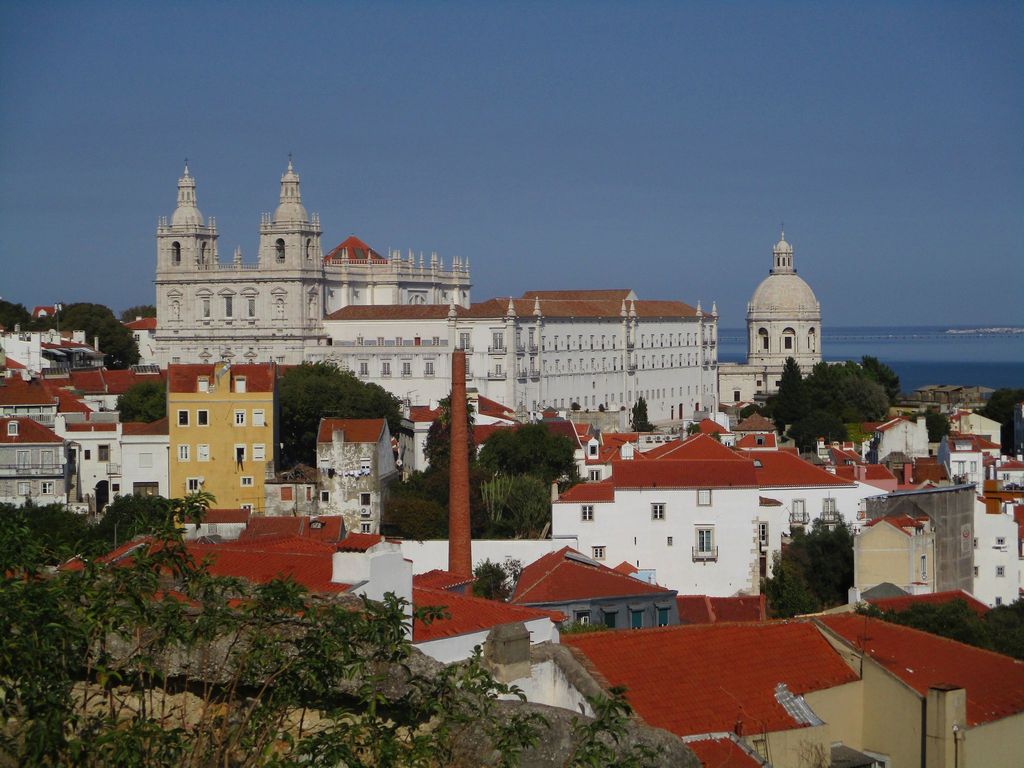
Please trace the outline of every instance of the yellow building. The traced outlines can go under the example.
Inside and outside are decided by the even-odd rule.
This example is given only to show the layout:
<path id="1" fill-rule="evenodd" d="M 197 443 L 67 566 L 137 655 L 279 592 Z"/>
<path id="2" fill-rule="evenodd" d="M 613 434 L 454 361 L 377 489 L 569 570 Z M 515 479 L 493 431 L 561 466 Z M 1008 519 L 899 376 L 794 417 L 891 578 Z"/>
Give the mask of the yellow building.
<path id="1" fill-rule="evenodd" d="M 274 363 L 232 365 L 225 363 L 209 364 L 169 365 L 168 370 L 169 465 L 170 495 L 174 497 L 201 490 L 213 493 L 218 508 L 248 508 L 257 512 L 263 510 L 264 480 L 269 471 L 273 476 L 278 440 L 276 386 L 277 371 Z"/>
<path id="2" fill-rule="evenodd" d="M 878 518 L 868 523 L 854 538 L 854 586 L 858 597 L 865 592 L 883 583 L 890 583 L 911 594 L 935 592 L 935 535 L 929 519 L 924 516 L 915 518 L 904 516 Z"/>

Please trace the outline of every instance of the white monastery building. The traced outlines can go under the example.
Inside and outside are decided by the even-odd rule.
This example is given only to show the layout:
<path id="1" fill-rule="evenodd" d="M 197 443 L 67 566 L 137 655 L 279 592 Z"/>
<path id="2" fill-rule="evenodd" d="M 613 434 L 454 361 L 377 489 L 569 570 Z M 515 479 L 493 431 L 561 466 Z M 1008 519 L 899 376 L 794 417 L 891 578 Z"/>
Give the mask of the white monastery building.
<path id="1" fill-rule="evenodd" d="M 747 309 L 747 360 L 745 364 L 723 364 L 719 369 L 719 387 L 724 400 L 736 402 L 751 400 L 777 392 L 784 364 L 788 357 L 793 357 L 806 375 L 814 365 L 821 361 L 821 318 L 820 305 L 809 285 L 798 275 L 794 265 L 793 246 L 786 241 L 783 233 L 773 249 L 773 265 L 768 275 L 756 288 Z"/>
<path id="2" fill-rule="evenodd" d="M 500 298 L 472 304 L 469 260 L 455 257 L 447 268 L 435 252 L 428 259 L 392 250 L 387 258 L 353 235 L 323 256 L 318 214 L 309 215 L 302 203 L 299 176 L 289 160 L 274 215 L 262 214 L 257 263 L 245 263 L 239 250 L 229 263 L 218 258 L 216 221 L 205 220 L 196 203 L 196 183 L 187 166 L 178 183 L 178 204 L 171 219 L 162 218 L 157 226 L 156 323 L 152 346 L 158 363 L 273 362 L 331 361 L 411 402 L 433 405 L 450 391 L 450 353 L 464 348 L 468 353 L 468 387 L 480 394 L 511 406 L 524 417 L 548 407 L 616 410 L 627 409 L 644 396 L 651 421 L 683 420 L 718 408 L 717 308 L 708 313 L 681 302 L 642 300 L 631 290 L 531 291 L 518 298 Z"/>

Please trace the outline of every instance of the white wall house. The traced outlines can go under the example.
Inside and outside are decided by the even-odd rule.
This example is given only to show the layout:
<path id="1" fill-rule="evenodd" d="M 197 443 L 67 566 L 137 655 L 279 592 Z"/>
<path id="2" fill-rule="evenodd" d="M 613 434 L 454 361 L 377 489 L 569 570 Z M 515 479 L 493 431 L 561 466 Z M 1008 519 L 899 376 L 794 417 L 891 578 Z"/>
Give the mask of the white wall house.
<path id="1" fill-rule="evenodd" d="M 873 433 L 867 452 L 867 460 L 871 463 L 882 463 L 891 453 L 901 453 L 910 459 L 929 456 L 929 447 L 926 423 L 924 417 L 913 421 L 904 417 L 898 417 L 880 424 Z"/>
<path id="2" fill-rule="evenodd" d="M 329 419 L 321 419 L 318 433 L 317 456 L 319 513 L 330 515 L 342 515 L 345 521 L 346 530 L 363 533 L 379 533 L 383 503 L 388 485 L 399 478 L 386 419 Z"/>
<path id="3" fill-rule="evenodd" d="M 53 503 L 66 503 L 68 490 L 68 463 L 64 441 L 50 429 L 29 418 L 21 417 L 0 417 L 0 503 L 22 505 L 28 501 L 41 505 Z"/>
<path id="4" fill-rule="evenodd" d="M 1012 503 L 1004 504 L 998 513 L 987 513 L 984 502 L 976 501 L 974 520 L 974 596 L 991 607 L 1015 602 L 1019 598 L 1020 575 L 1020 561 L 1018 555 L 1018 526 L 1013 515 Z"/>
<path id="5" fill-rule="evenodd" d="M 159 495 L 165 498 L 169 497 L 169 432 L 167 418 L 150 424 L 140 423 L 125 423 L 121 425 L 121 462 L 122 460 L 120 491 L 122 495 L 132 494 L 146 496 Z"/>
<path id="6" fill-rule="evenodd" d="M 951 434 L 939 443 L 937 460 L 945 466 L 948 475 L 954 483 L 975 483 L 981 490 L 985 475 L 985 462 L 987 458 L 998 459 L 1000 454 L 1000 445 L 974 435 L 957 435 Z"/>
<path id="7" fill-rule="evenodd" d="M 87 415 L 79 413 L 60 413 L 55 417 L 54 432 L 67 442 L 72 466 L 71 485 L 68 502 L 72 507 L 99 513 L 116 495 L 131 492 L 123 490 L 123 484 L 121 445 L 122 426 L 118 420 L 118 413 L 95 413 Z"/>
<path id="8" fill-rule="evenodd" d="M 433 404 L 450 391 L 450 353 L 457 348 L 467 350 L 467 387 L 516 410 L 533 414 L 546 408 L 569 409 L 575 402 L 585 411 L 630 409 L 641 396 L 647 400 L 649 418 L 655 421 L 678 419 L 717 409 L 717 311 L 708 314 L 677 301 L 640 301 L 632 291 L 533 291 L 518 299 L 495 299 L 471 305 L 350 306 L 329 315 L 323 323 L 331 345 L 307 350 L 308 358 L 333 361 L 367 381 L 376 382 L 404 400 Z"/>
<path id="9" fill-rule="evenodd" d="M 761 576 L 770 574 L 772 556 L 780 550 L 782 536 L 798 524 L 808 524 L 820 517 L 828 521 L 856 519 L 862 499 L 878 490 L 836 477 L 787 452 L 735 452 L 704 435 L 697 435 L 649 458 L 637 453 L 632 460 L 614 460 L 611 480 L 574 486 L 552 505 L 552 536 L 576 538 L 579 551 L 611 565 L 626 561 L 642 570 L 654 571 L 657 583 L 684 594 L 720 596 L 758 593 Z"/>

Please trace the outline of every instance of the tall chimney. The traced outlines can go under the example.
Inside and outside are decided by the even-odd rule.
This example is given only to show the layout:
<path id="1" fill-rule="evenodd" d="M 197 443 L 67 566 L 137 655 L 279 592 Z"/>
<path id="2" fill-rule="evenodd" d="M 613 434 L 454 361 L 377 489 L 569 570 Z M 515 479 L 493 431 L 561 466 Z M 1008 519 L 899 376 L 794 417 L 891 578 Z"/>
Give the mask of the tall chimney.
<path id="1" fill-rule="evenodd" d="M 466 359 L 464 350 L 455 350 L 452 355 L 452 385 L 450 397 L 450 477 L 449 500 L 449 557 L 448 570 L 456 575 L 472 577 L 472 567 L 469 497 L 468 424 L 466 402 Z"/>

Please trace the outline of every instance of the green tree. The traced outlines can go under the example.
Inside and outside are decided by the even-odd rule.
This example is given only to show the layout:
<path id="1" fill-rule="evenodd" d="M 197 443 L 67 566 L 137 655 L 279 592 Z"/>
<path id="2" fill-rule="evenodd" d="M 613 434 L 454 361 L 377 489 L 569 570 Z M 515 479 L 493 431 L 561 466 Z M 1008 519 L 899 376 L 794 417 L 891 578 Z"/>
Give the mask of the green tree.
<path id="1" fill-rule="evenodd" d="M 153 422 L 166 416 L 166 406 L 167 398 L 165 385 L 158 382 L 144 381 L 130 387 L 126 392 L 118 397 L 117 408 L 122 422 Z"/>
<path id="2" fill-rule="evenodd" d="M 898 375 L 888 366 L 880 362 L 876 357 L 864 356 L 861 361 L 861 367 L 867 377 L 881 385 L 884 389 L 890 405 L 896 403 L 900 396 L 900 383 Z"/>
<path id="3" fill-rule="evenodd" d="M 646 399 L 640 396 L 631 411 L 631 426 L 633 431 L 640 432 L 650 432 L 654 431 L 654 427 L 649 420 Z"/>
<path id="4" fill-rule="evenodd" d="M 439 400 L 439 417 L 431 425 L 428 432 L 424 448 L 424 455 L 430 467 L 447 472 L 450 462 L 451 445 L 450 440 L 450 396 Z M 474 433 L 474 425 L 475 417 L 472 402 L 467 399 L 466 411 L 467 415 L 467 455 L 471 467 L 476 463 L 478 454 Z"/>
<path id="5" fill-rule="evenodd" d="M 91 552 L 104 552 L 139 535 L 150 534 L 161 530 L 173 522 L 176 507 L 171 501 L 159 496 L 140 496 L 129 494 L 117 498 L 104 509 L 103 515 L 90 532 Z M 212 500 L 212 496 L 204 492 L 193 497 L 193 504 L 203 500 L 195 509 L 206 509 Z"/>
<path id="6" fill-rule="evenodd" d="M 1001 443 L 1003 452 L 1009 455 L 1013 455 L 1014 446 L 1013 441 L 1013 408 L 1016 403 L 1024 401 L 1024 388 L 1001 388 L 994 391 L 983 408 L 978 412 L 984 416 L 999 422 L 1001 426 Z"/>
<path id="7" fill-rule="evenodd" d="M 849 589 L 853 584 L 854 569 L 852 531 L 847 523 L 827 524 L 818 518 L 809 533 L 796 532 L 784 556 L 799 566 L 809 587 L 820 604 L 829 607 L 846 604 Z"/>
<path id="8" fill-rule="evenodd" d="M 4 300 L 0 300 L 0 326 L 9 331 L 13 331 L 16 325 L 20 325 L 22 329 L 26 329 L 32 320 L 30 313 L 22 303 L 14 303 Z"/>
<path id="9" fill-rule="evenodd" d="M 153 318 L 157 317 L 155 305 L 134 305 L 123 310 L 120 316 L 121 321 L 126 323 L 131 322 L 139 318 Z"/>
<path id="10" fill-rule="evenodd" d="M 386 418 L 392 434 L 396 434 L 401 422 L 400 402 L 380 386 L 363 382 L 350 372 L 342 370 L 330 362 L 302 363 L 286 370 L 279 383 L 279 396 L 284 465 L 289 466 L 299 463 L 310 463 L 315 459 L 317 434 L 321 418 L 328 417 L 357 418 Z"/>
<path id="11" fill-rule="evenodd" d="M 481 485 L 481 493 L 488 515 L 487 535 L 496 537 L 537 538 L 542 536 L 551 520 L 551 493 L 549 484 L 533 475 L 499 475 Z"/>
<path id="12" fill-rule="evenodd" d="M 10 528 L 22 526 L 32 538 L 38 550 L 40 561 L 46 565 L 56 565 L 81 552 L 89 546 L 91 529 L 85 516 L 71 511 L 61 504 L 52 504 L 41 506 L 29 502 L 20 507 L 9 504 L 0 504 L 0 526 Z"/>
<path id="13" fill-rule="evenodd" d="M 788 357 L 785 362 L 780 380 L 778 394 L 774 397 L 772 412 L 779 432 L 784 431 L 786 425 L 791 424 L 807 415 L 809 403 L 801 370 L 794 358 Z"/>
<path id="14" fill-rule="evenodd" d="M 424 498 L 410 494 L 400 494 L 392 493 L 386 503 L 386 512 L 384 516 L 389 533 L 418 541 L 444 539 L 448 537 L 448 514 L 447 505 L 428 498 Z"/>
<path id="15" fill-rule="evenodd" d="M 61 328 L 67 330 L 81 330 L 85 332 L 87 341 L 91 344 L 95 338 L 99 339 L 100 349 L 104 354 L 104 363 L 108 368 L 117 369 L 126 368 L 137 363 L 139 359 L 139 353 L 132 332 L 119 321 L 108 307 L 99 304 L 87 303 L 78 303 L 65 306 L 60 315 Z"/>
<path id="16" fill-rule="evenodd" d="M 574 479 L 576 475 L 573 444 L 566 436 L 551 434 L 546 424 L 539 423 L 523 425 L 515 429 L 499 430 L 492 434 L 480 451 L 479 460 L 482 467 L 495 474 L 512 475 L 530 474 L 548 484 L 561 478 Z"/>
<path id="17" fill-rule="evenodd" d="M 827 442 L 847 440 L 847 434 L 845 426 L 840 418 L 826 411 L 816 410 L 800 418 L 793 424 L 788 433 L 789 437 L 794 440 L 801 451 L 809 451 L 815 448 L 818 437 L 823 437 Z"/>
<path id="18" fill-rule="evenodd" d="M 773 575 L 763 581 L 763 589 L 772 615 L 777 618 L 787 618 L 816 611 L 819 606 L 800 566 L 791 559 L 783 557 L 776 553 L 773 559 Z"/>
<path id="19" fill-rule="evenodd" d="M 519 576 L 522 570 L 522 562 L 508 557 L 501 563 L 486 559 L 474 568 L 474 579 L 472 591 L 475 596 L 493 600 L 506 601 L 512 594 Z"/>
<path id="20" fill-rule="evenodd" d="M 936 411 L 928 411 L 925 415 L 925 419 L 928 435 L 929 442 L 938 442 L 944 438 L 950 431 L 950 425 L 948 417 L 941 413 Z"/>

